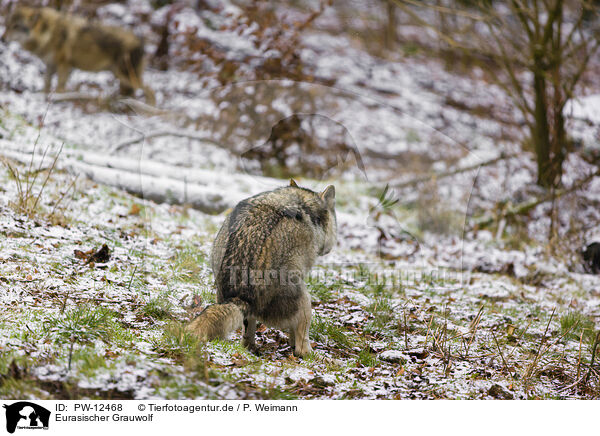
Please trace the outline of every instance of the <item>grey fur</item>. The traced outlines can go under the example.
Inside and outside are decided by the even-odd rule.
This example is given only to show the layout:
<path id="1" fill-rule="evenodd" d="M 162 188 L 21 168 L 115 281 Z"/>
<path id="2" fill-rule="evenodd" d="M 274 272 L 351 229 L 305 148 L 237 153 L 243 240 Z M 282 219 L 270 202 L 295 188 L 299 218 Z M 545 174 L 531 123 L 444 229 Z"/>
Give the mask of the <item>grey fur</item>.
<path id="1" fill-rule="evenodd" d="M 304 280 L 306 275 L 319 255 L 327 254 L 335 246 L 337 229 L 335 210 L 335 189 L 332 184 L 321 193 L 298 187 L 293 180 L 289 186 L 256 195 L 240 202 L 225 220 L 214 242 L 211 259 L 217 290 L 217 304 L 209 307 L 189 325 L 187 329 L 207 340 L 226 337 L 240 326 L 243 318 L 244 330 L 243 344 L 252 348 L 255 343 L 256 320 L 290 333 L 290 342 L 296 355 L 303 356 L 311 351 L 308 335 L 312 313 L 310 299 Z"/>

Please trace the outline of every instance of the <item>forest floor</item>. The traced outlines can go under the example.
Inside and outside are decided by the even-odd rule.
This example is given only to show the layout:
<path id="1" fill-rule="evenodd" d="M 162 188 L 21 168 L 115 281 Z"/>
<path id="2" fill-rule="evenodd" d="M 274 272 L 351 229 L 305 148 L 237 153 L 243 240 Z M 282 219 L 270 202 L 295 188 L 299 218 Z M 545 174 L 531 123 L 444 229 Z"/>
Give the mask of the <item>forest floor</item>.
<path id="1" fill-rule="evenodd" d="M 210 181 L 203 184 L 227 209 L 244 197 L 288 182 L 250 174 L 228 148 L 171 134 L 137 142 L 116 151 L 113 146 L 142 133 L 182 129 L 173 119 L 119 109 L 105 110 L 90 102 L 48 102 L 41 92 L 40 62 L 14 44 L 2 47 L 6 62 L 0 68 L 0 152 L 4 157 L 0 177 L 0 398 L 180 399 L 391 398 L 513 399 L 596 398 L 600 395 L 600 369 L 595 356 L 600 315 L 600 276 L 586 273 L 577 250 L 597 237 L 599 182 L 596 178 L 579 190 L 539 206 L 522 218 L 499 219 L 499 205 L 518 204 L 544 194 L 534 186 L 535 166 L 531 153 L 520 151 L 518 120 L 500 120 L 511 112 L 508 97 L 484 80 L 447 72 L 440 63 L 420 56 L 384 61 L 343 43 L 343 38 L 315 33 L 306 38 L 306 55 L 321 75 L 341 78 L 335 90 L 307 84 L 308 89 L 329 104 L 315 112 L 346 127 L 364 158 L 364 168 L 345 174 L 300 178 L 299 184 L 316 190 L 334 182 L 337 191 L 338 243 L 330 255 L 320 258 L 307 280 L 314 305 L 310 337 L 314 352 L 304 358 L 295 358 L 283 332 L 260 325 L 257 332 L 257 353 L 242 348 L 239 331 L 228 341 L 199 342 L 182 331 L 182 326 L 216 298 L 208 261 L 212 242 L 227 212 L 208 214 L 184 204 L 156 203 L 118 188 L 127 183 L 88 170 L 93 166 L 114 169 L 128 160 L 139 163 L 138 174 L 153 174 L 152 189 L 177 185 L 187 191 L 189 180 L 173 173 L 172 168 L 202 172 Z M 149 70 L 146 79 L 155 88 L 160 108 L 200 113 L 213 104 L 190 72 Z M 111 74 L 76 72 L 69 81 L 88 93 L 115 87 Z M 582 137 L 597 136 L 598 124 L 586 117 L 581 103 L 576 124 Z M 574 156 L 565 164 L 573 184 L 590 172 L 585 163 Z M 565 250 L 547 242 L 552 213 Z M 474 166 L 471 170 L 411 183 L 416 177 Z M 477 163 L 518 152 L 518 156 L 477 168 Z M 495 224 L 485 229 L 472 225 L 479 218 L 491 217 Z M 271 83 L 285 91 L 289 84 Z"/>

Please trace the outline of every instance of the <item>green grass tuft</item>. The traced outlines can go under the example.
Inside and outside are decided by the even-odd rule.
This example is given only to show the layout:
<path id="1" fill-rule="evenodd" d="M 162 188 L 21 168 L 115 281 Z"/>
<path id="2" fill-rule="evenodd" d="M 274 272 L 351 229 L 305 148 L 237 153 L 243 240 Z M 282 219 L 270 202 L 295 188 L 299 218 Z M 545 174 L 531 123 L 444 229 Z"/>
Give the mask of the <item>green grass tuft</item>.
<path id="1" fill-rule="evenodd" d="M 378 361 L 375 354 L 371 353 L 368 348 L 369 347 L 364 347 L 359 353 L 357 357 L 357 363 L 365 367 L 374 367 L 378 366 Z"/>
<path id="2" fill-rule="evenodd" d="M 103 355 L 98 354 L 93 347 L 84 347 L 73 351 L 72 359 L 74 366 L 78 368 L 79 372 L 88 377 L 93 377 L 97 370 L 106 368 L 108 367 L 106 359 Z"/>
<path id="3" fill-rule="evenodd" d="M 160 295 L 154 298 L 153 298 L 146 303 L 141 309 L 143 314 L 148 317 L 159 320 L 172 319 L 173 304 L 166 295 Z"/>
<path id="4" fill-rule="evenodd" d="M 339 348 L 348 348 L 352 347 L 353 343 L 348 332 L 341 327 L 337 326 L 330 320 L 317 316 L 313 319 L 310 331 L 310 337 L 315 340 L 323 343 L 327 345 L 333 345 Z"/>
<path id="5" fill-rule="evenodd" d="M 370 305 L 366 307 L 366 310 L 373 315 L 373 319 L 369 321 L 365 327 L 365 331 L 369 333 L 384 333 L 396 328 L 396 320 L 394 308 L 390 299 L 385 297 L 380 297 L 374 299 Z"/>
<path id="6" fill-rule="evenodd" d="M 131 342 L 135 339 L 130 333 L 122 328 L 114 319 L 114 312 L 103 307 L 93 306 L 89 304 L 85 304 L 71 309 L 64 313 L 56 316 L 52 316 L 45 322 L 43 330 L 45 334 L 58 343 L 90 343 L 99 339 L 107 343 L 114 342 Z"/>
<path id="7" fill-rule="evenodd" d="M 575 311 L 571 311 L 560 318 L 561 330 L 562 334 L 569 339 L 579 341 L 583 333 L 583 343 L 588 343 L 593 342 L 595 335 L 595 324 L 590 318 L 583 314 Z"/>
<path id="8" fill-rule="evenodd" d="M 326 284 L 321 281 L 318 277 L 309 277 L 307 283 L 309 291 L 314 300 L 323 303 L 327 303 L 332 301 L 338 298 L 342 285 L 343 284 L 339 282 L 335 282 L 331 284 Z"/>
<path id="9" fill-rule="evenodd" d="M 175 255 L 171 260 L 171 264 L 173 275 L 175 280 L 188 283 L 201 283 L 200 273 L 203 269 L 203 265 L 207 263 L 206 255 L 200 248 L 193 244 L 190 244 L 178 249 Z"/>

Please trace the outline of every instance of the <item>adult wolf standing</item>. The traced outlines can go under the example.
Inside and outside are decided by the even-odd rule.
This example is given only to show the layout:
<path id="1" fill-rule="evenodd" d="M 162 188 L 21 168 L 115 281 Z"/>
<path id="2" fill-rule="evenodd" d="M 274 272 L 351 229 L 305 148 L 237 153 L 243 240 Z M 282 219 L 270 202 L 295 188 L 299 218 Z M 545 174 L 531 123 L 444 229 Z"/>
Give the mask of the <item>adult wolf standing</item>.
<path id="1" fill-rule="evenodd" d="M 50 93 L 53 75 L 58 75 L 57 92 L 63 92 L 70 73 L 74 68 L 93 72 L 107 70 L 112 72 L 120 82 L 120 92 L 124 95 L 131 94 L 134 89 L 143 89 L 146 100 L 150 105 L 156 103 L 153 91 L 143 83 L 142 76 L 144 68 L 144 47 L 142 39 L 126 29 L 94 23 L 78 16 L 62 13 L 51 8 L 38 8 L 17 6 L 7 18 L 5 32 L 2 36 L 2 41 L 18 41 L 22 47 L 38 56 L 46 64 L 44 92 Z"/>
<path id="2" fill-rule="evenodd" d="M 337 226 L 335 210 L 335 188 L 331 184 L 321 194 L 300 187 L 292 180 L 289 186 L 256 195 L 240 202 L 226 218 L 215 240 L 211 256 L 211 261 L 217 289 L 217 304 L 207 307 L 186 329 L 206 341 L 218 338 L 226 339 L 230 333 L 244 324 L 243 344 L 248 347 L 254 347 L 257 320 L 289 332 L 289 343 L 294 349 L 294 354 L 304 356 L 313 350 L 309 342 L 309 331 L 311 319 L 311 300 L 304 281 L 306 275 L 318 256 L 329 253 L 336 242 Z"/>

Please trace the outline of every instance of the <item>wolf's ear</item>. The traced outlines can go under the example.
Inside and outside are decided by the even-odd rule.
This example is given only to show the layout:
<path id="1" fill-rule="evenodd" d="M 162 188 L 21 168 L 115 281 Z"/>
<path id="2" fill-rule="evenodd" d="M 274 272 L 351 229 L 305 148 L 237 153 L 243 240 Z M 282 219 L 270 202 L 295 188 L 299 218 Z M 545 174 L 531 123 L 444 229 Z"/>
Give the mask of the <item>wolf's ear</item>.
<path id="1" fill-rule="evenodd" d="M 289 186 L 294 187 L 298 187 L 298 186 L 294 179 L 290 179 L 290 183 Z"/>
<path id="2" fill-rule="evenodd" d="M 327 206 L 329 208 L 333 208 L 335 205 L 335 188 L 333 185 L 329 185 L 320 195 L 320 196 L 323 200 Z"/>

